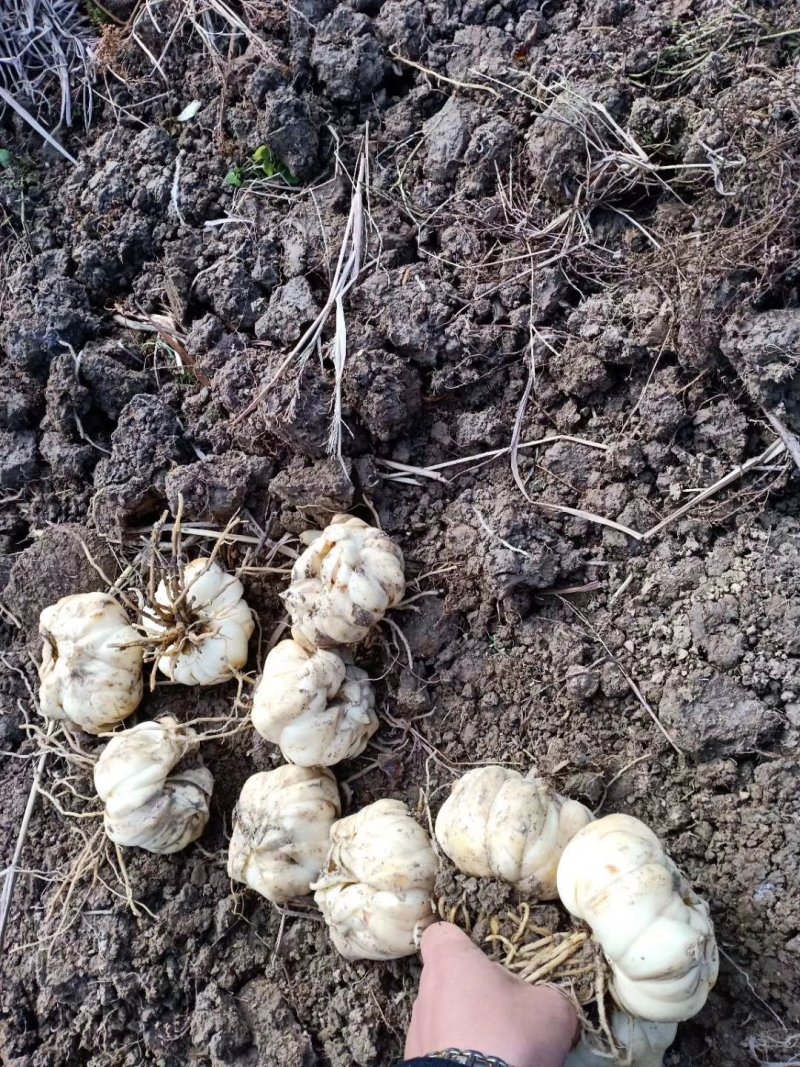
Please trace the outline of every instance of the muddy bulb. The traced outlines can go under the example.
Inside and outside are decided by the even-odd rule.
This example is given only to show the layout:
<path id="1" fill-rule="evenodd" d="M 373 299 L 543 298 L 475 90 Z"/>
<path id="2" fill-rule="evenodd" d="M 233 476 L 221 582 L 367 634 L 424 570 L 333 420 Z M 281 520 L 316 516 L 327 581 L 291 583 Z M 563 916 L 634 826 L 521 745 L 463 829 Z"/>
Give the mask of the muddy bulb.
<path id="1" fill-rule="evenodd" d="M 325 650 L 309 651 L 294 640 L 286 640 L 277 644 L 267 656 L 263 674 L 253 695 L 252 721 L 256 730 L 269 741 L 278 745 L 286 761 L 303 766 L 331 766 L 360 754 L 378 727 L 373 690 L 366 672 L 351 664 L 346 664 L 337 652 Z"/>
<path id="2" fill-rule="evenodd" d="M 406 805 L 397 800 L 382 799 L 335 823 L 331 831 L 331 842 L 323 873 L 311 887 L 328 926 L 334 946 L 347 959 L 385 960 L 410 955 L 416 951 L 422 931 L 434 920 L 431 900 L 438 864 L 427 834 L 411 815 Z"/>
<path id="3" fill-rule="evenodd" d="M 41 611 L 39 631 L 44 640 L 41 663 L 39 667 L 41 711 L 48 718 L 67 721 L 91 734 L 97 734 L 112 729 L 135 710 L 142 698 L 142 648 L 136 647 L 140 636 L 130 624 L 123 608 L 108 594 L 94 592 L 67 596 Z"/>
<path id="4" fill-rule="evenodd" d="M 381 531 L 352 516 L 338 515 L 312 542 L 294 564 L 289 588 L 283 596 L 292 624 L 292 634 L 295 639 L 310 648 L 324 648 L 355 643 L 363 639 L 371 627 L 381 620 L 386 611 L 401 600 L 405 587 L 403 555 L 400 549 Z"/>
<path id="5" fill-rule="evenodd" d="M 105 805 L 104 823 L 107 836 L 118 845 L 137 847 L 159 854 L 169 854 L 181 850 L 201 835 L 209 818 L 209 800 L 213 787 L 213 776 L 202 764 L 197 737 L 193 729 L 181 725 L 170 715 L 157 720 L 143 723 L 113 736 L 100 755 L 94 771 L 95 789 Z"/>
<path id="6" fill-rule="evenodd" d="M 281 903 L 310 892 L 310 883 L 320 874 L 328 850 L 330 828 L 340 813 L 339 789 L 331 772 L 321 767 L 314 768 L 286 765 L 271 771 L 254 774 L 245 782 L 236 808 L 228 858 L 228 872 L 231 878 L 244 883 L 274 903 Z"/>
<path id="7" fill-rule="evenodd" d="M 455 783 L 436 820 L 435 835 L 443 850 L 460 871 L 472 876 L 500 878 L 510 883 L 526 895 L 541 900 L 557 898 L 556 872 L 563 850 L 569 840 L 593 818 L 582 804 L 554 793 L 543 780 L 498 766 L 486 766 L 469 771 Z"/>
<path id="8" fill-rule="evenodd" d="M 155 596 L 157 607 L 149 606 L 144 610 L 142 624 L 147 634 L 164 645 L 158 660 L 158 669 L 170 680 L 187 685 L 207 686 L 227 681 L 246 665 L 248 653 L 248 642 L 254 628 L 253 614 L 243 598 L 243 583 L 214 563 L 203 557 L 192 561 L 184 568 L 180 584 L 164 580 L 159 584 Z"/>
<path id="9" fill-rule="evenodd" d="M 658 1022 L 677 1022 L 694 1016 L 702 1007 L 717 978 L 718 953 L 707 904 L 696 895 L 667 854 L 655 834 L 636 818 L 616 813 L 591 823 L 578 832 L 565 849 L 556 876 L 561 901 L 573 915 L 587 923 L 606 956 L 613 971 L 609 989 L 618 1005 L 634 1016 Z"/>
<path id="10" fill-rule="evenodd" d="M 677 1023 L 652 1022 L 637 1018 L 617 1009 L 612 1013 L 611 1030 L 620 1051 L 621 1061 L 628 1067 L 662 1067 L 664 1054 L 676 1037 Z M 608 1052 L 599 1041 L 596 1035 L 584 1030 L 580 1042 L 567 1058 L 565 1067 L 614 1067 Z"/>

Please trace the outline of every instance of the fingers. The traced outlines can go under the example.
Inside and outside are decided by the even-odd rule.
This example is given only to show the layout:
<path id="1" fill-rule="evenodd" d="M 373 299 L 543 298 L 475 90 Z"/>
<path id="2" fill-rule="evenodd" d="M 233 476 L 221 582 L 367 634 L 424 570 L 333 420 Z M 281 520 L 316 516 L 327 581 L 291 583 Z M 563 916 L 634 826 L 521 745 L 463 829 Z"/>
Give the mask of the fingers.
<path id="1" fill-rule="evenodd" d="M 421 945 L 423 966 L 422 982 L 434 981 L 434 970 L 436 974 L 435 981 L 451 978 L 462 983 L 472 980 L 477 982 L 496 981 L 524 985 L 519 978 L 503 968 L 499 963 L 489 959 L 481 949 L 459 927 L 447 922 L 438 922 L 427 928 L 423 934 Z"/>
<path id="2" fill-rule="evenodd" d="M 449 958 L 460 959 L 467 955 L 472 956 L 475 951 L 483 955 L 480 950 L 465 933 L 452 923 L 438 922 L 430 926 L 424 931 L 421 942 L 421 952 L 423 964 L 429 964 L 435 959 L 445 955 Z"/>
<path id="3" fill-rule="evenodd" d="M 423 934 L 421 948 L 424 964 L 406 1043 L 406 1056 L 424 1055 L 445 1047 L 473 1048 L 521 1067 L 562 1067 L 575 1033 L 577 1015 L 568 1000 L 552 988 L 530 987 L 489 958 L 454 924 L 441 922 L 428 927 Z"/>

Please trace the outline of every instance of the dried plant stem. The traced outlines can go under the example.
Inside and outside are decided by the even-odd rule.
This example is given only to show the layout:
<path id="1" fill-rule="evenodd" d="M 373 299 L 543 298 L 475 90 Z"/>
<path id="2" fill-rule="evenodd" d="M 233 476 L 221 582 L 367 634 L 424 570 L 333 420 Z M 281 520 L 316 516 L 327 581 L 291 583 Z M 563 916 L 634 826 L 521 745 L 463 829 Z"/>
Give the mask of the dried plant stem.
<path id="1" fill-rule="evenodd" d="M 44 126 L 5 89 L 0 85 L 0 100 L 9 106 L 49 144 L 55 149 L 69 162 L 74 166 L 78 166 L 78 161 Z"/>
<path id="2" fill-rule="evenodd" d="M 796 435 L 792 433 L 778 417 L 775 413 L 768 411 L 764 409 L 765 416 L 774 430 L 782 440 L 797 468 L 800 469 L 800 441 Z"/>
<path id="3" fill-rule="evenodd" d="M 38 119 L 48 116 L 55 128 L 73 124 L 73 90 L 79 90 L 86 126 L 91 121 L 94 68 L 93 48 L 95 33 L 83 5 L 75 0 L 4 0 L 0 5 L 0 118 L 6 105 L 11 108 L 37 133 L 74 166 L 77 161 Z M 51 107 L 52 90 L 57 83 L 59 92 L 59 107 Z"/>
<path id="4" fill-rule="evenodd" d="M 722 478 L 697 494 L 688 502 L 677 509 L 662 520 L 639 536 L 641 540 L 649 540 L 675 521 L 724 488 L 738 480 L 750 469 L 772 461 L 787 451 L 787 445 L 780 440 L 773 443 L 766 449 L 758 455 L 739 465 Z"/>
<path id="5" fill-rule="evenodd" d="M 423 468 L 388 460 L 376 458 L 375 462 L 383 467 L 400 472 L 411 473 L 437 481 L 443 480 L 438 472 L 453 467 L 484 460 L 492 460 L 507 455 L 512 451 L 511 445 L 435 464 Z M 565 441 L 601 451 L 608 451 L 608 445 L 567 434 L 555 434 L 543 438 L 519 443 L 516 450 L 534 448 Z M 387 480 L 399 480 L 393 475 L 386 475 Z"/>
<path id="6" fill-rule="evenodd" d="M 619 1053 L 607 1015 L 605 1000 L 605 972 L 606 964 L 599 945 L 594 945 L 595 965 L 595 1001 L 597 1005 L 600 1026 L 614 1060 L 618 1059 Z"/>
<path id="7" fill-rule="evenodd" d="M 536 506 L 570 515 L 583 520 L 612 528 L 638 541 L 647 541 L 703 502 L 738 480 L 749 471 L 770 462 L 789 451 L 800 467 L 800 442 L 797 442 L 797 453 L 796 457 L 785 440 L 777 440 L 756 456 L 739 465 L 722 478 L 697 494 L 689 501 L 667 516 L 654 526 L 642 533 L 609 519 L 583 510 L 532 499 L 521 485 L 522 490 L 529 501 Z M 403 475 L 412 475 L 442 482 L 441 470 L 473 461 L 491 460 L 512 452 L 514 445 L 503 448 L 492 450 L 469 457 L 447 461 L 422 468 L 390 460 L 376 459 L 378 465 L 398 473 L 382 475 L 387 480 L 410 484 L 420 484 Z M 605 451 L 609 446 L 568 435 L 553 435 L 534 441 L 521 443 L 516 446 L 517 450 L 563 441 L 567 441 Z M 780 424 L 785 435 L 790 433 Z M 773 424 L 780 435 L 777 425 Z"/>
<path id="8" fill-rule="evenodd" d="M 631 691 L 678 756 L 683 757 L 683 752 L 642 693 L 639 687 L 611 650 L 598 631 L 581 611 L 568 601 L 559 597 L 561 603 L 568 607 L 571 612 L 577 616 L 603 648 L 609 660 L 613 662 L 622 675 Z"/>
<path id="9" fill-rule="evenodd" d="M 529 343 L 528 348 L 529 364 L 528 375 L 522 396 L 516 412 L 510 447 L 510 464 L 513 478 L 523 495 L 527 496 L 526 489 L 519 471 L 518 454 L 523 422 L 527 409 L 529 398 L 536 384 L 536 373 L 535 338 L 537 332 L 532 320 L 532 310 L 529 319 Z M 533 270 L 531 276 L 531 290 L 533 286 Z M 533 303 L 531 293 L 531 305 Z"/>
<path id="10" fill-rule="evenodd" d="M 237 425 L 254 411 L 282 376 L 292 362 L 297 361 L 302 367 L 320 343 L 323 331 L 331 313 L 335 310 L 335 330 L 332 349 L 336 380 L 331 429 L 328 445 L 329 453 L 341 457 L 341 388 L 346 350 L 346 326 L 343 307 L 343 298 L 360 275 L 365 247 L 365 235 L 363 197 L 368 173 L 367 153 L 368 143 L 365 136 L 364 147 L 360 157 L 351 200 L 351 206 L 329 295 L 320 313 L 304 333 L 293 349 L 285 356 L 271 377 L 250 402 L 232 421 L 232 425 Z"/>
<path id="11" fill-rule="evenodd" d="M 401 55 L 391 46 L 389 52 L 393 59 L 440 81 L 462 89 L 475 90 L 489 94 L 495 97 L 498 101 L 502 100 L 501 94 L 496 90 L 488 86 L 473 82 L 462 81 L 448 77 Z"/>
<path id="12" fill-rule="evenodd" d="M 6 868 L 2 894 L 0 898 L 0 951 L 2 951 L 17 875 L 20 869 L 20 862 L 31 820 L 34 812 L 42 778 L 49 753 L 49 749 L 43 749 L 37 762 L 26 805 L 21 822 L 14 851 L 10 865 Z M 51 735 L 56 725 L 52 719 L 47 726 L 47 738 Z"/>

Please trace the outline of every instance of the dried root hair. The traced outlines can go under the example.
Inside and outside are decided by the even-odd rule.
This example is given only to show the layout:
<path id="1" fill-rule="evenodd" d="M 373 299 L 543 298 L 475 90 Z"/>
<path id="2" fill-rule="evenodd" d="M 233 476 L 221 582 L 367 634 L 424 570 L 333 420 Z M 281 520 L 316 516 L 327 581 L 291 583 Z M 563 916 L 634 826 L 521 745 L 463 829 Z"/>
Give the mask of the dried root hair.
<path id="1" fill-rule="evenodd" d="M 603 953 L 585 926 L 578 925 L 564 931 L 535 923 L 530 905 L 526 902 L 492 915 L 480 914 L 476 920 L 471 915 L 464 895 L 454 904 L 441 898 L 434 902 L 435 911 L 442 920 L 457 924 L 476 940 L 491 958 L 529 985 L 546 984 L 556 987 L 573 1002 L 584 1029 L 593 1034 L 595 1043 L 608 1056 L 609 1064 L 624 1064 L 624 1057 L 615 1042 L 610 1026 L 608 984 L 610 969 Z"/>

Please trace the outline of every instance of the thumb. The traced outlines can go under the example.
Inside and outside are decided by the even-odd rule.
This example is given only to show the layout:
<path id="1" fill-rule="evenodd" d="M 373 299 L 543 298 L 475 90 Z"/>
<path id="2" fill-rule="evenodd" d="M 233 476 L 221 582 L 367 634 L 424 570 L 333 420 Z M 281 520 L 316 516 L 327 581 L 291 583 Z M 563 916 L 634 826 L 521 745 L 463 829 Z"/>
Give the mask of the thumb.
<path id="1" fill-rule="evenodd" d="M 486 958 L 479 947 L 458 927 L 451 923 L 445 922 L 438 922 L 426 928 L 423 934 L 421 942 L 421 952 L 423 964 L 427 965 L 446 956 L 448 963 L 459 963 L 475 958 L 476 952 L 482 961 Z"/>

